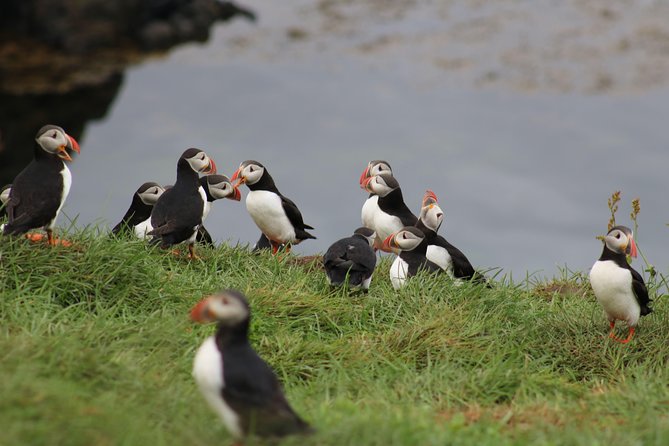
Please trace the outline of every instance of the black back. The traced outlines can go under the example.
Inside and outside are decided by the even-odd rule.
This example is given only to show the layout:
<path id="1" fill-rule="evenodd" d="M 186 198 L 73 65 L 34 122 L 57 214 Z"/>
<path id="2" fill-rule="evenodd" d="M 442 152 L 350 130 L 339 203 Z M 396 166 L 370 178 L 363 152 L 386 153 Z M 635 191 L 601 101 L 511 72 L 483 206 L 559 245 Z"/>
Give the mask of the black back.
<path id="1" fill-rule="evenodd" d="M 140 191 L 145 190 L 154 185 L 158 187 L 158 183 L 146 183 L 134 193 L 130 206 L 118 224 L 114 226 L 111 232 L 114 234 L 127 233 L 131 231 L 136 225 L 141 223 L 150 217 L 152 212 L 153 206 L 143 202 L 139 196 Z"/>
<path id="2" fill-rule="evenodd" d="M 331 245 L 323 257 L 323 261 L 326 272 L 332 284 L 338 285 L 345 284 L 347 273 L 349 277 L 349 284 L 355 286 L 361 285 L 363 281 L 372 276 L 376 263 L 376 256 L 367 239 L 361 235 L 356 234 L 350 237 L 340 239 Z"/>
<path id="3" fill-rule="evenodd" d="M 653 310 L 651 307 L 652 301 L 649 296 L 648 291 L 642 276 L 628 263 L 625 253 L 617 253 L 609 249 L 604 243 L 604 248 L 602 254 L 599 259 L 601 261 L 605 261 L 609 260 L 614 262 L 618 266 L 629 271 L 632 277 L 632 285 L 634 294 L 640 306 L 640 315 L 644 316 L 651 313 Z"/>
<path id="4" fill-rule="evenodd" d="M 420 270 L 425 270 L 431 273 L 441 273 L 445 271 L 438 266 L 438 265 L 427 259 L 426 254 L 428 245 L 427 236 L 417 247 L 410 251 L 406 250 L 401 251 L 399 257 L 406 262 L 408 266 L 407 277 L 415 276 Z"/>

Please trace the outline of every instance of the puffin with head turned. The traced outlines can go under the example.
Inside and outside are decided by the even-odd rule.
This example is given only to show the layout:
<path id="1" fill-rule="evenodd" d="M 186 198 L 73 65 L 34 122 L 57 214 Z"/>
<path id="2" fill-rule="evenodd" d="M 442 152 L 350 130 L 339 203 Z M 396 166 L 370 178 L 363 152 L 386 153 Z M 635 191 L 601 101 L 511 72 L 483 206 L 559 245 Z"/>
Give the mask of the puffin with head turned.
<path id="1" fill-rule="evenodd" d="M 166 190 L 155 204 L 151 213 L 151 225 L 153 229 L 147 234 L 154 237 L 153 242 L 160 243 L 161 247 L 166 248 L 184 242 L 188 243 L 189 258 L 196 258 L 194 247 L 198 229 L 201 224 L 207 200 L 205 192 L 201 186 L 198 173 L 203 173 L 207 174 L 216 172 L 216 166 L 213 160 L 202 150 L 195 148 L 190 148 L 183 152 L 177 163 L 177 178 L 174 186 Z"/>
<path id="2" fill-rule="evenodd" d="M 383 245 L 384 251 L 391 252 L 398 254 L 391 266 L 390 271 L 390 278 L 394 289 L 400 289 L 406 282 L 406 280 L 424 270 L 430 273 L 443 273 L 444 271 L 441 267 L 427 258 L 427 253 L 428 243 L 425 234 L 419 229 L 413 226 L 407 226 L 392 234 L 385 239 Z"/>
<path id="3" fill-rule="evenodd" d="M 278 438 L 293 434 L 305 434 L 313 432 L 312 428 L 295 413 L 284 396 L 281 386 L 274 372 L 258 355 L 251 346 L 248 339 L 251 312 L 246 296 L 235 290 L 226 290 L 208 297 L 198 303 L 191 311 L 191 320 L 201 323 L 217 322 L 216 333 L 204 341 L 195 355 L 192 374 L 202 394 L 209 405 L 220 417 L 226 427 L 237 440 L 250 435 Z"/>
<path id="4" fill-rule="evenodd" d="M 373 272 L 376 265 L 376 256 L 372 246 L 376 237 L 374 231 L 365 227 L 360 227 L 354 231 L 353 236 L 344 238 L 337 241 L 330 246 L 323 257 L 323 263 L 329 282 L 331 286 L 340 286 L 346 283 L 351 287 L 359 287 L 365 290 L 369 289 Z"/>
<path id="5" fill-rule="evenodd" d="M 360 189 L 361 188 L 366 190 L 365 184 L 367 179 L 379 174 L 384 173 L 392 176 L 393 174 L 391 166 L 387 161 L 381 160 L 371 160 L 359 178 Z M 378 195 L 371 191 L 363 206 L 361 212 L 361 216 L 363 227 L 373 228 L 374 222 L 374 216 L 378 210 Z"/>
<path id="6" fill-rule="evenodd" d="M 210 211 L 213 202 L 220 199 L 228 199 L 236 201 L 241 201 L 241 194 L 238 188 L 234 187 L 230 179 L 224 175 L 211 174 L 200 178 L 200 183 L 206 195 L 206 200 L 202 218 L 202 223 L 198 229 L 196 240 L 198 243 L 209 246 L 214 246 L 212 237 L 204 226 L 204 221 L 207 217 Z"/>
<path id="7" fill-rule="evenodd" d="M 76 140 L 65 132 L 61 127 L 53 125 L 46 125 L 38 131 L 35 140 L 34 159 L 13 181 L 6 206 L 8 221 L 3 230 L 4 235 L 12 235 L 23 234 L 33 229 L 44 228 L 47 234 L 48 244 L 54 245 L 60 242 L 53 237 L 53 230 L 57 218 L 69 193 L 71 185 L 71 173 L 64 161 L 72 161 L 70 151 L 79 153 L 80 149 Z M 31 239 L 36 240 L 41 239 L 40 234 L 34 234 Z"/>
<path id="8" fill-rule="evenodd" d="M 144 182 L 136 191 L 133 196 L 130 206 L 119 223 L 114 226 L 111 232 L 116 235 L 132 233 L 140 238 L 146 238 L 146 225 L 148 219 L 150 223 L 150 218 L 153 207 L 164 191 L 164 188 L 155 182 Z"/>
<path id="9" fill-rule="evenodd" d="M 292 245 L 296 245 L 307 239 L 317 238 L 306 230 L 314 228 L 304 223 L 302 215 L 294 202 L 280 193 L 267 169 L 259 162 L 252 160 L 248 160 L 241 163 L 238 169 L 232 177 L 232 181 L 237 180 L 236 186 L 240 184 L 246 184 L 250 191 L 247 196 L 246 201 L 247 210 L 256 224 L 271 244 L 274 255 L 282 244 L 285 248 L 288 253 Z"/>
<path id="10" fill-rule="evenodd" d="M 603 307 L 611 329 L 609 337 L 620 343 L 627 343 L 632 339 L 640 317 L 650 314 L 652 310 L 651 305 L 652 301 L 649 297 L 647 288 L 641 275 L 628 264 L 626 255 L 637 257 L 637 247 L 630 228 L 623 226 L 613 226 L 604 238 L 604 249 L 599 259 L 593 266 L 589 275 L 591 286 L 598 301 Z M 627 338 L 621 339 L 615 336 L 614 329 L 617 320 L 625 321 L 630 329 Z"/>

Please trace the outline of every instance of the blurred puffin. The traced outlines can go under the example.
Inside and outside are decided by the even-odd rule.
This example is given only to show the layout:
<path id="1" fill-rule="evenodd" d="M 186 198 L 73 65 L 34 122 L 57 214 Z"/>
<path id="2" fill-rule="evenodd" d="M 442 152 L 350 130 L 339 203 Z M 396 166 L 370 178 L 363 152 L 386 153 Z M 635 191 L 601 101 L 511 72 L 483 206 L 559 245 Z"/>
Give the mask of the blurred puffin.
<path id="1" fill-rule="evenodd" d="M 213 246 L 214 244 L 211 236 L 204 226 L 204 221 L 207 217 L 210 211 L 212 203 L 217 200 L 226 198 L 236 201 L 241 201 L 241 194 L 238 188 L 234 187 L 228 177 L 224 175 L 217 175 L 213 174 L 204 176 L 200 178 L 200 183 L 206 195 L 206 199 L 202 219 L 202 223 L 199 227 L 197 232 L 196 241 L 204 245 Z"/>
<path id="2" fill-rule="evenodd" d="M 192 374 L 202 394 L 209 405 L 220 417 L 226 427 L 235 438 L 239 439 L 252 434 L 265 437 L 281 437 L 293 434 L 313 432 L 312 428 L 296 414 L 287 402 L 275 373 L 258 355 L 249 344 L 248 335 L 251 314 L 247 299 L 239 291 L 227 290 L 208 297 L 198 303 L 191 311 L 191 320 L 201 323 L 217 322 L 216 334 L 207 338 L 198 350 L 195 356 Z"/>
<path id="3" fill-rule="evenodd" d="M 428 245 L 425 234 L 418 228 L 411 226 L 407 226 L 387 237 L 384 241 L 384 250 L 390 252 L 394 252 L 398 254 L 390 268 L 390 279 L 395 290 L 403 287 L 407 279 L 415 275 L 422 270 L 432 273 L 440 273 L 445 271 L 432 261 L 428 260 L 426 256 Z"/>
<path id="4" fill-rule="evenodd" d="M 48 244 L 54 245 L 60 242 L 53 237 L 53 230 L 57 218 L 69 193 L 71 184 L 71 173 L 64 161 L 73 161 L 68 150 L 80 153 L 79 146 L 75 139 L 68 135 L 61 127 L 53 125 L 46 125 L 38 131 L 35 140 L 34 159 L 24 170 L 19 173 L 13 182 L 6 205 L 8 221 L 3 230 L 4 235 L 23 234 L 32 229 L 44 228 L 47 234 Z M 30 238 L 35 241 L 42 239 L 41 234 L 33 234 Z"/>
<path id="5" fill-rule="evenodd" d="M 372 246 L 376 237 L 374 231 L 364 226 L 355 230 L 353 236 L 340 239 L 330 246 L 323 257 L 323 264 L 331 286 L 340 286 L 345 284 L 348 275 L 348 286 L 353 287 L 360 287 L 365 290 L 369 289 L 373 272 L 376 265 L 376 256 Z"/>
<path id="6" fill-rule="evenodd" d="M 7 215 L 6 210 L 6 205 L 9 200 L 9 196 L 11 187 L 11 184 L 7 184 L 0 189 L 0 219 L 4 219 Z M 3 224 L 0 228 L 0 232 L 4 226 Z"/>
<path id="7" fill-rule="evenodd" d="M 380 240 L 384 240 L 391 234 L 401 229 L 406 226 L 414 226 L 417 222 L 417 218 L 404 203 L 402 192 L 398 181 L 389 173 L 382 173 L 363 180 L 363 186 L 369 192 L 378 196 L 377 203 L 378 207 L 374 209 L 372 226 L 369 227 L 374 230 Z"/>
<path id="8" fill-rule="evenodd" d="M 641 275 L 627 263 L 626 253 L 633 257 L 637 257 L 637 248 L 630 228 L 623 226 L 616 226 L 611 228 L 605 237 L 603 251 L 599 259 L 593 266 L 590 272 L 589 279 L 595 295 L 598 301 L 603 307 L 610 324 L 611 329 L 609 337 L 618 342 L 627 343 L 632 339 L 639 317 L 652 313 L 651 303 L 645 283 Z M 615 336 L 614 332 L 616 320 L 623 320 L 629 325 L 629 332 L 626 339 L 620 339 Z"/>
<path id="9" fill-rule="evenodd" d="M 146 238 L 147 227 L 146 223 L 150 218 L 153 207 L 164 191 L 164 188 L 155 182 L 145 182 L 136 191 L 133 196 L 130 206 L 118 224 L 113 227 L 112 234 L 123 234 L 131 232 L 139 238 Z"/>
<path id="10" fill-rule="evenodd" d="M 270 242 L 274 255 L 281 245 L 286 245 L 286 252 L 290 251 L 291 245 L 296 245 L 307 239 L 317 238 L 305 230 L 314 228 L 304 223 L 303 218 L 295 203 L 280 193 L 268 171 L 262 164 L 253 160 L 243 161 L 233 176 L 232 181 L 239 180 L 235 185 L 246 184 L 250 190 L 246 200 L 246 207 L 253 220 Z"/>
<path id="11" fill-rule="evenodd" d="M 190 259 L 197 258 L 194 251 L 194 245 L 198 229 L 201 224 L 207 199 L 204 190 L 200 185 L 198 172 L 209 174 L 216 172 L 216 166 L 213 160 L 202 150 L 195 148 L 188 148 L 180 157 L 177 164 L 177 178 L 174 186 L 166 190 L 155 204 L 151 213 L 151 225 L 153 229 L 147 234 L 155 237 L 154 242 L 160 242 L 162 249 L 187 241 Z"/>
<path id="12" fill-rule="evenodd" d="M 458 249 L 437 233 L 444 220 L 444 213 L 438 205 L 437 198 L 433 191 L 427 190 L 423 199 L 420 215 L 416 227 L 424 233 L 428 244 L 426 256 L 429 260 L 438 265 L 450 275 L 456 279 L 471 280 L 473 279 L 478 282 L 485 283 L 485 278 L 475 270 L 465 255 Z"/>
<path id="13" fill-rule="evenodd" d="M 371 160 L 359 178 L 360 188 L 365 189 L 365 183 L 367 179 L 379 174 L 384 173 L 392 176 L 393 174 L 391 167 L 387 161 L 381 160 Z M 362 207 L 361 216 L 363 227 L 373 228 L 374 222 L 374 216 L 378 209 L 378 195 L 370 191 L 370 194 Z"/>

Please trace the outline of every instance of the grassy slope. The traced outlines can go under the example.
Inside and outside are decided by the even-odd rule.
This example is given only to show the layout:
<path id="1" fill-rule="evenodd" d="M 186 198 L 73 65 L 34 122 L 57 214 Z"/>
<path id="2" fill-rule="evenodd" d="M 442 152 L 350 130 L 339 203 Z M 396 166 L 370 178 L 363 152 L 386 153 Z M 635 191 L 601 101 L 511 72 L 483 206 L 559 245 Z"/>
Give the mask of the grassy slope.
<path id="1" fill-rule="evenodd" d="M 417 278 L 404 290 L 394 293 L 387 277 L 388 263 L 382 263 L 369 295 L 353 297 L 328 291 L 323 274 L 266 256 L 253 256 L 240 249 L 200 250 L 206 261 L 187 262 L 135 242 L 121 242 L 78 235 L 80 250 L 29 245 L 22 240 L 0 240 L 0 444 L 134 445 L 199 445 L 224 444 L 228 434 L 201 398 L 190 375 L 195 348 L 213 331 L 213 326 L 195 326 L 186 319 L 190 307 L 205 294 L 226 287 L 239 288 L 249 296 L 253 308 L 252 343 L 277 372 L 295 409 L 319 429 L 309 440 L 289 439 L 284 444 L 424 444 L 585 444 L 669 444 L 669 355 L 666 304 L 656 301 L 656 312 L 643 320 L 635 340 L 625 347 L 603 339 L 608 327 L 593 297 L 577 286 L 551 299 L 525 287 L 506 285 L 490 290 L 468 285 L 454 286 L 444 278 L 428 284 Z"/>

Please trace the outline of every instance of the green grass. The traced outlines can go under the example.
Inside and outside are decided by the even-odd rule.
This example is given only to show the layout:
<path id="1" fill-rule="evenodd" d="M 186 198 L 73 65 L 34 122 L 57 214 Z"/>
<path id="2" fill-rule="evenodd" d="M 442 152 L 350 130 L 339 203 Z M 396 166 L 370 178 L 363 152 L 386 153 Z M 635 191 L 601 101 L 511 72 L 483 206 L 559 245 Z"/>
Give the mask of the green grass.
<path id="1" fill-rule="evenodd" d="M 623 347 L 604 338 L 609 327 L 581 275 L 572 275 L 554 284 L 502 283 L 491 289 L 465 284 L 458 287 L 445 278 L 416 277 L 404 290 L 394 292 L 387 277 L 388 261 L 382 262 L 367 296 L 330 291 L 322 272 L 265 255 L 252 255 L 240 248 L 199 249 L 204 261 L 189 262 L 138 242 L 117 241 L 86 232 L 75 234 L 77 249 L 34 245 L 20 239 L 0 238 L 0 445 L 206 445 L 230 443 L 228 433 L 200 396 L 190 375 L 195 350 L 215 327 L 194 325 L 186 317 L 193 304 L 208 293 L 233 286 L 247 294 L 253 307 L 252 344 L 279 374 L 291 405 L 319 431 L 312 438 L 289 438 L 281 444 L 348 445 L 495 445 L 536 444 L 631 445 L 669 444 L 669 323 L 664 299 L 656 299 L 655 313 L 643 319 L 632 343 Z"/>

